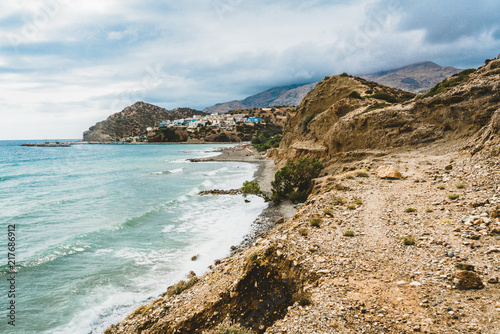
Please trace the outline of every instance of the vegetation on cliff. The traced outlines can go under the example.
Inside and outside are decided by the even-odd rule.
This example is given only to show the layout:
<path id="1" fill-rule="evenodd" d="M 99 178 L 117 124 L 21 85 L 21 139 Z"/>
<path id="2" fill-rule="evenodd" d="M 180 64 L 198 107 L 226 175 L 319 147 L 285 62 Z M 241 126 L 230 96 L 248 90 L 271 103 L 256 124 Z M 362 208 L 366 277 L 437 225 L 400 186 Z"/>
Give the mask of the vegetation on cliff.
<path id="1" fill-rule="evenodd" d="M 272 194 L 271 199 L 276 202 L 278 202 L 284 199 L 288 199 L 296 203 L 305 201 L 311 189 L 311 183 L 313 179 L 318 177 L 324 165 L 316 159 L 302 158 L 295 163 L 291 160 L 287 161 L 286 165 L 279 170 L 275 175 L 275 179 L 271 182 L 272 188 Z"/>
<path id="2" fill-rule="evenodd" d="M 147 128 L 157 126 L 161 121 L 192 117 L 195 115 L 201 115 L 203 112 L 188 108 L 180 108 L 172 110 L 168 110 L 154 105 L 142 102 L 138 102 L 133 105 L 128 107 L 121 111 L 110 116 L 105 120 L 97 123 L 90 127 L 88 131 L 84 132 L 83 137 L 83 141 L 93 141 L 104 142 L 117 141 L 124 138 L 135 137 L 145 137 L 147 133 Z"/>

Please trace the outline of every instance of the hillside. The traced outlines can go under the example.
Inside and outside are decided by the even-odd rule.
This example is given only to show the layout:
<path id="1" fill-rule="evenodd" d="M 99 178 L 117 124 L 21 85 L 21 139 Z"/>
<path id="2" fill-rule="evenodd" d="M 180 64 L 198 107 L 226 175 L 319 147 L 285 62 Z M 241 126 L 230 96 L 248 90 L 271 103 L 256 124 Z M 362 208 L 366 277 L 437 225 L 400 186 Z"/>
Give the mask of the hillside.
<path id="1" fill-rule="evenodd" d="M 209 113 L 224 113 L 235 110 L 244 109 L 249 109 L 276 106 L 296 106 L 301 102 L 303 98 L 317 83 L 311 83 L 309 84 L 300 84 L 288 86 L 272 88 L 263 92 L 250 96 L 243 100 L 226 102 L 227 103 L 220 103 L 204 109 L 203 111 Z"/>
<path id="2" fill-rule="evenodd" d="M 307 201 L 299 206 L 294 217 L 278 219 L 247 248 L 225 259 L 216 261 L 202 277 L 189 273 L 189 282 L 181 281 L 149 304 L 140 307 L 121 322 L 108 328 L 105 334 L 200 333 L 213 334 L 230 333 L 458 333 L 497 334 L 500 320 L 500 158 L 500 56 L 476 70 L 466 70 L 438 84 L 427 94 L 419 96 L 347 75 L 328 77 L 309 93 L 288 121 L 281 146 L 270 153 L 279 166 L 289 159 L 315 157 L 325 162 L 324 176 L 317 178 Z M 391 175 L 382 174 L 389 167 L 397 170 Z"/>
<path id="3" fill-rule="evenodd" d="M 428 91 L 439 82 L 461 71 L 462 70 L 452 67 L 443 67 L 429 61 L 410 65 L 400 68 L 382 72 L 366 75 L 362 75 L 361 77 L 367 80 L 373 81 L 387 86 L 416 93 L 422 93 Z"/>
<path id="4" fill-rule="evenodd" d="M 154 105 L 142 102 L 138 102 L 133 105 L 128 107 L 121 111 L 110 116 L 105 120 L 97 123 L 89 128 L 89 130 L 84 132 L 83 137 L 83 141 L 88 141 L 109 142 L 123 138 L 139 136 L 141 137 L 146 136 L 146 128 L 157 126 L 161 121 L 193 117 L 191 116 L 204 114 L 203 112 L 187 108 L 180 108 L 172 110 L 168 110 Z"/>
<path id="5" fill-rule="evenodd" d="M 479 135 L 479 130 L 492 132 L 496 131 L 500 97 L 499 87 L 500 77 L 500 60 L 496 59 L 477 70 L 468 70 L 455 75 L 439 84 L 429 93 L 405 102 L 387 103 L 365 93 L 367 82 L 360 78 L 336 76 L 326 79 L 307 95 L 288 124 L 284 138 L 278 150 L 273 152 L 275 159 L 281 163 L 287 159 L 295 159 L 305 156 L 315 157 L 328 161 L 355 154 L 359 155 L 368 154 L 372 150 L 383 150 L 398 147 L 408 147 L 439 140 L 451 141 Z M 362 96 L 362 100 L 348 96 L 350 91 L 358 91 Z M 487 136 L 481 139 L 488 140 Z"/>
<path id="6" fill-rule="evenodd" d="M 277 135 L 281 135 L 290 110 L 288 107 L 279 107 L 277 108 L 262 108 L 238 110 L 230 112 L 223 116 L 238 115 L 246 115 L 246 117 L 257 117 L 262 119 L 263 124 L 249 124 L 241 122 L 229 127 L 199 126 L 195 128 L 179 127 L 154 128 L 153 130 L 147 133 L 147 138 L 148 142 L 184 142 L 193 143 L 216 142 L 234 142 L 251 141 L 253 137 L 263 135 L 266 137 L 271 137 Z"/>

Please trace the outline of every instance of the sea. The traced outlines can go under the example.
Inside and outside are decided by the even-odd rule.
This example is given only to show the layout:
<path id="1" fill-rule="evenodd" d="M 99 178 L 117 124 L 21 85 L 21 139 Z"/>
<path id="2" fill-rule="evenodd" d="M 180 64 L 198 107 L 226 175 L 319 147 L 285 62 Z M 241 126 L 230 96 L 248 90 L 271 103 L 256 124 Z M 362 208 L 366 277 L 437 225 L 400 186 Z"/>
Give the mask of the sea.
<path id="1" fill-rule="evenodd" d="M 37 141 L 0 141 L 0 303 L 0 333 L 73 334 L 103 333 L 107 327 L 122 320 L 142 304 L 150 302 L 192 271 L 200 276 L 215 260 L 229 256 L 231 246 L 239 244 L 250 231 L 252 223 L 268 205 L 260 198 L 251 195 L 249 203 L 241 195 L 198 196 L 200 190 L 240 188 L 245 180 L 251 180 L 258 166 L 243 162 L 191 162 L 187 159 L 215 156 L 217 151 L 230 145 L 195 144 L 189 145 L 74 145 L 70 147 L 20 147 L 21 143 Z"/>

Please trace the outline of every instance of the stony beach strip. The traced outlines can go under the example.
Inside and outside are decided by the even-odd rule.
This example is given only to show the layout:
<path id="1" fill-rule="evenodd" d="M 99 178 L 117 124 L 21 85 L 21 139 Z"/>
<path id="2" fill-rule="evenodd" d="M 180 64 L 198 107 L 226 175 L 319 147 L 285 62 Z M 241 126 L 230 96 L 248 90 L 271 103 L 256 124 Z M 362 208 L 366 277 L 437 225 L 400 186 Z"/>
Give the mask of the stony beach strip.
<path id="1" fill-rule="evenodd" d="M 500 158 L 482 159 L 442 150 L 438 146 L 386 154 L 378 157 L 336 166 L 337 171 L 317 181 L 314 192 L 293 216 L 274 220 L 267 232 L 260 231 L 256 240 L 230 257 L 216 262 L 195 284 L 179 294 L 160 297 L 151 304 L 141 307 L 120 323 L 109 328 L 105 333 L 211 333 L 214 329 L 237 323 L 260 333 L 499 333 L 500 315 Z M 403 177 L 387 178 L 377 172 L 381 166 L 393 166 Z"/>

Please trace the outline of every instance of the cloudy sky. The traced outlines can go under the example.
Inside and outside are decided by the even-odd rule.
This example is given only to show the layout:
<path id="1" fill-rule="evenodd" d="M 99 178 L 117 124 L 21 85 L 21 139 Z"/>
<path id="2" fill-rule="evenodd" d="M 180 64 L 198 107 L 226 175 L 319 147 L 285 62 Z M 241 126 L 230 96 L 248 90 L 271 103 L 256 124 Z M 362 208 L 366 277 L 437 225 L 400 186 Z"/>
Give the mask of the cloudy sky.
<path id="1" fill-rule="evenodd" d="M 481 66 L 486 58 L 496 57 L 500 51 L 500 2 L 496 0 L 422 0 L 418 1 L 394 0 L 270 0 L 44 0 L 2 0 L 0 6 L 0 139 L 46 139 L 81 138 L 82 132 L 95 123 L 140 100 L 167 108 L 188 107 L 201 109 L 219 102 L 240 99 L 272 87 L 321 80 L 324 76 L 345 72 L 361 74 L 394 68 L 429 59 L 441 65 L 465 68 Z"/>

